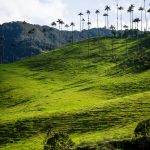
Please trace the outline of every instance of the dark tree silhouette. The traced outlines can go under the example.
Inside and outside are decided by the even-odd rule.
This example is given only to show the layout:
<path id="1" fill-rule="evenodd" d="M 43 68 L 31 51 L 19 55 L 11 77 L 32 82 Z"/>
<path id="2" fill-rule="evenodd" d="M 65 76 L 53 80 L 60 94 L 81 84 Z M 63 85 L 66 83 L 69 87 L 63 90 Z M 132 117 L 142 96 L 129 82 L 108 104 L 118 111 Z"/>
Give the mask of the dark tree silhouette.
<path id="1" fill-rule="evenodd" d="M 60 42 L 61 44 L 60 38 L 61 40 L 61 19 L 58 19 L 57 21 L 59 25 L 59 48 L 61 45 Z"/>
<path id="2" fill-rule="evenodd" d="M 118 31 L 118 8 L 119 4 L 118 6 L 118 0 L 117 1 L 117 6 L 116 4 L 117 8 L 117 33 Z"/>
<path id="3" fill-rule="evenodd" d="M 88 33 L 88 56 L 90 56 L 90 50 L 89 46 L 90 42 L 89 44 L 90 37 L 89 36 L 89 31 Z M 91 23 L 92 22 L 89 22 L 87 23 L 88 27 L 88 31 L 90 29 Z"/>
<path id="4" fill-rule="evenodd" d="M 104 13 L 103 15 L 105 19 L 105 28 L 104 26 L 105 32 L 105 38 L 106 36 L 107 24 L 107 18 L 108 14 Z"/>
<path id="5" fill-rule="evenodd" d="M 149 9 L 147 11 L 150 15 L 150 9 Z M 148 20 L 147 21 L 148 23 Z M 150 28 L 149 27 L 149 29 L 150 29 Z"/>
<path id="6" fill-rule="evenodd" d="M 83 18 L 82 18 L 82 31 L 84 28 L 85 19 Z"/>
<path id="7" fill-rule="evenodd" d="M 139 7 L 139 9 L 137 10 L 141 11 L 141 33 L 142 35 L 143 27 L 142 28 L 143 21 L 143 14 L 144 8 L 143 7 Z"/>
<path id="8" fill-rule="evenodd" d="M 109 20 L 108 16 L 109 16 L 108 12 L 111 10 L 109 6 L 107 6 L 109 5 L 105 6 L 105 10 L 107 11 L 107 28 L 109 28 Z"/>
<path id="9" fill-rule="evenodd" d="M 130 5 L 131 9 L 132 21 L 132 30 L 133 28 L 133 17 L 134 7 L 136 7 L 132 4 Z"/>
<path id="10" fill-rule="evenodd" d="M 57 23 L 56 25 L 56 22 L 52 22 L 51 25 L 52 27 L 56 27 Z"/>
<path id="11" fill-rule="evenodd" d="M 119 12 L 120 10 L 120 22 L 121 32 L 122 30 L 122 10 L 124 9 L 121 5 L 120 7 L 118 7 Z"/>
<path id="12" fill-rule="evenodd" d="M 81 11 L 78 15 L 80 16 L 80 33 L 82 29 L 81 26 L 82 19 L 81 19 L 83 15 L 83 13 Z"/>
<path id="13" fill-rule="evenodd" d="M 135 22 L 137 26 L 136 27 L 137 31 L 136 35 L 137 33 L 137 46 L 139 52 L 139 43 L 138 30 L 138 25 L 140 21 L 140 19 L 138 18 L 136 18 L 133 20 L 134 24 Z"/>
<path id="14" fill-rule="evenodd" d="M 126 39 L 126 54 L 128 54 L 128 27 L 129 26 L 125 25 L 123 26 L 124 30 L 125 28 L 124 35 Z"/>
<path id="15" fill-rule="evenodd" d="M 67 31 L 66 38 L 68 43 L 69 40 L 68 37 L 69 25 L 67 24 L 66 23 L 65 27 Z"/>
<path id="16" fill-rule="evenodd" d="M 72 45 L 74 41 L 73 31 L 75 30 L 73 29 L 75 25 L 74 21 L 73 23 L 72 21 L 70 25 L 72 28 Z"/>
<path id="17" fill-rule="evenodd" d="M 114 51 L 114 39 L 116 35 L 115 27 L 112 25 L 111 24 L 110 28 L 112 32 L 113 37 L 112 40 L 112 51 Z"/>
<path id="18" fill-rule="evenodd" d="M 132 28 L 132 16 L 131 18 L 132 14 L 132 9 L 130 5 L 127 11 L 129 14 L 130 12 L 130 31 Z"/>
<path id="19" fill-rule="evenodd" d="M 95 12 L 97 16 L 97 28 L 99 28 L 99 16 L 100 12 L 101 11 L 97 10 Z"/>
<path id="20" fill-rule="evenodd" d="M 51 25 L 52 27 L 56 27 L 57 26 L 56 22 L 52 22 Z M 55 42 L 55 36 L 53 34 L 53 45 Z"/>
<path id="21" fill-rule="evenodd" d="M 145 31 L 147 32 L 148 25 L 147 16 L 146 3 L 146 1 L 144 0 L 144 4 L 145 16 L 145 20 L 146 26 Z"/>

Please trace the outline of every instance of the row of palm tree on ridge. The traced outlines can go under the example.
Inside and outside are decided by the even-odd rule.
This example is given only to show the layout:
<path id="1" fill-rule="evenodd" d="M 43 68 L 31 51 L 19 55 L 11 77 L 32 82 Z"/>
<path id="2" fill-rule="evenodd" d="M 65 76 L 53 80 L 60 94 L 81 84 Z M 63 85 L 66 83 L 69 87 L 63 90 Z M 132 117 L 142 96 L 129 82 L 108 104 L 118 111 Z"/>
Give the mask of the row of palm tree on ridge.
<path id="1" fill-rule="evenodd" d="M 138 31 L 139 25 L 140 20 L 141 22 L 141 29 L 139 30 L 144 31 L 148 31 L 148 24 L 147 13 L 149 13 L 150 15 L 150 9 L 146 9 L 145 4 L 145 0 L 144 1 L 143 7 L 141 6 L 137 9 L 139 10 L 141 15 L 140 18 L 133 18 L 134 14 L 134 9 L 135 7 L 132 3 L 127 10 L 127 14 L 128 12 L 130 15 L 130 26 L 124 25 L 123 27 L 123 21 L 122 12 L 124 9 L 121 5 L 120 7 L 117 3 L 117 27 L 116 30 L 119 31 L 118 29 L 119 25 L 119 13 L 118 11 L 120 11 L 120 29 L 122 32 L 123 28 L 125 29 L 131 29 L 129 30 L 137 29 Z M 68 32 L 70 26 L 72 27 L 72 31 L 73 31 L 75 24 L 74 22 L 71 22 L 69 26 L 69 24 L 65 24 L 63 20 L 59 19 L 55 22 L 53 22 L 51 23 L 52 27 L 56 27 L 58 22 L 58 27 L 61 32 L 64 25 Z M 103 14 L 105 22 L 104 30 L 105 29 L 115 29 L 115 26 L 113 25 L 109 26 L 109 13 L 111 10 L 110 6 L 106 5 L 108 6 L 105 6 L 105 13 Z M 81 12 L 78 14 L 80 18 L 80 31 L 84 30 L 85 20 L 86 19 L 81 16 L 85 15 Z M 86 11 L 87 17 L 87 22 L 88 30 L 89 30 L 92 23 L 91 24 L 90 17 L 91 11 L 89 10 Z M 97 17 L 97 28 L 99 28 L 99 19 L 100 11 L 97 9 L 95 12 L 95 13 Z M 145 11 L 145 22 L 146 26 L 143 30 L 143 11 Z M 134 26 L 134 22 L 135 24 L 135 29 Z"/>

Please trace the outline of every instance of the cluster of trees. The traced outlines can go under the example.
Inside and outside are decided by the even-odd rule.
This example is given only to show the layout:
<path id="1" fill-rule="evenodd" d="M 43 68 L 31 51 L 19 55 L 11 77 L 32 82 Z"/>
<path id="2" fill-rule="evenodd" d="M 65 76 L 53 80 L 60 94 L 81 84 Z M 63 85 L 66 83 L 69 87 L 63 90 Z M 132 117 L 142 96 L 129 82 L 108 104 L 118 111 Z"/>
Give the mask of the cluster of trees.
<path id="1" fill-rule="evenodd" d="M 130 26 L 130 30 L 135 29 L 138 29 L 138 25 L 141 20 L 141 31 L 148 31 L 148 20 L 147 13 L 150 13 L 150 9 L 147 9 L 145 5 L 145 0 L 143 0 L 143 6 L 140 6 L 138 9 L 141 14 L 140 18 L 134 18 L 134 12 L 135 8 L 134 4 L 131 4 L 127 10 L 127 14 L 128 12 L 130 15 Z M 129 28 L 127 25 L 123 25 L 123 21 L 122 12 L 124 9 L 124 7 L 118 5 L 118 0 L 117 1 L 117 19 L 117 32 L 119 29 L 119 24 L 118 20 L 119 16 L 119 10 L 120 12 L 120 30 L 122 31 L 123 28 L 127 29 L 128 28 Z M 109 29 L 111 29 L 112 26 L 116 27 L 113 25 L 109 26 L 109 11 L 111 11 L 111 7 L 107 5 L 104 10 L 105 10 L 105 13 L 103 14 L 105 22 L 105 24 L 104 28 Z M 62 30 L 63 23 L 68 32 L 68 30 L 70 26 L 74 27 L 75 25 L 72 21 L 70 24 L 66 24 L 60 19 L 57 20 L 59 21 L 53 22 L 50 24 L 54 27 L 58 26 L 57 25 L 58 22 L 59 30 Z M 81 32 L 84 28 L 85 20 L 86 19 L 81 16 L 85 15 L 81 12 L 78 14 L 80 18 L 80 30 Z M 87 17 L 87 26 L 89 30 L 91 24 L 90 17 L 91 11 L 89 10 L 86 11 Z M 97 9 L 95 12 L 95 13 L 97 17 L 97 28 L 99 28 L 99 17 L 100 11 Z M 143 29 L 143 10 L 145 13 L 145 25 L 146 23 L 144 30 Z M 135 28 L 134 27 L 134 23 L 136 24 Z"/>
<path id="2" fill-rule="evenodd" d="M 138 9 L 140 13 L 140 17 L 138 18 L 134 18 L 134 14 L 135 8 L 134 4 L 131 4 L 126 11 L 126 12 L 130 14 L 130 18 L 129 23 L 130 21 L 130 26 L 126 25 L 127 24 L 123 25 L 123 10 L 125 10 L 123 6 L 119 6 L 118 1 L 118 0 L 117 1 L 117 6 L 116 4 L 117 14 L 117 24 L 116 28 L 115 25 L 110 25 L 109 20 L 109 16 L 110 16 L 109 12 L 111 11 L 111 7 L 107 5 L 105 6 L 104 11 L 105 11 L 103 15 L 104 19 L 105 25 L 104 27 L 105 31 L 109 29 L 110 30 L 112 31 L 112 36 L 115 37 L 117 36 L 122 37 L 123 35 L 126 37 L 131 36 L 129 37 L 137 36 L 137 45 L 138 43 L 138 33 L 140 32 L 141 34 L 146 33 L 147 33 L 148 29 L 148 20 L 147 13 L 149 13 L 150 15 L 150 9 L 147 9 L 145 4 L 146 4 L 145 0 L 143 0 L 143 6 L 140 6 Z M 56 27 L 58 22 L 59 32 L 60 30 L 59 37 L 59 41 L 61 41 L 61 33 L 63 26 L 67 29 L 68 32 L 70 26 L 71 28 L 72 26 L 72 44 L 73 42 L 73 31 L 75 24 L 74 22 L 71 22 L 69 26 L 69 24 L 65 24 L 61 19 L 59 19 L 55 22 L 53 22 L 51 23 L 52 27 Z M 83 17 L 84 15 L 83 11 L 82 13 L 81 11 L 78 15 L 80 20 L 80 33 L 83 29 L 84 30 L 85 21 L 86 19 Z M 92 24 L 90 18 L 91 11 L 89 10 L 88 9 L 85 13 L 86 15 L 87 13 L 87 26 L 88 32 Z M 99 19 L 100 11 L 98 8 L 95 12 L 97 21 L 97 29 L 99 29 Z M 145 23 L 143 20 L 143 10 L 145 13 Z M 112 42 L 112 48 L 114 51 L 114 39 Z M 140 27 L 141 33 L 139 30 L 139 24 L 141 21 L 141 29 Z M 88 55 L 89 53 L 89 41 L 88 43 Z M 127 48 L 127 39 L 126 41 L 126 50 Z M 119 22 L 120 24 L 120 30 L 119 27 Z M 90 38 L 88 34 L 88 39 Z M 119 16 L 120 18 L 120 23 L 119 20 Z M 61 42 L 60 45 L 58 46 L 61 46 Z M 145 27 L 142 26 L 146 25 L 145 26 Z M 100 33 L 99 36 L 101 36 Z M 124 32 L 123 30 L 124 27 Z M 106 36 L 106 32 L 105 33 Z"/>

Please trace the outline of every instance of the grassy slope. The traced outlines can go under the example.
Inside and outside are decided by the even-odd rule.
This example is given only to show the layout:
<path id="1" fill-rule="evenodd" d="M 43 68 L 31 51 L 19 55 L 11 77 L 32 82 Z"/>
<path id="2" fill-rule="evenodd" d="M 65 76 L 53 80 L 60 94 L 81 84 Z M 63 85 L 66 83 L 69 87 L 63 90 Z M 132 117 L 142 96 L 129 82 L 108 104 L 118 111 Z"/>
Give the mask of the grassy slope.
<path id="1" fill-rule="evenodd" d="M 150 99 L 150 72 L 149 70 L 136 73 L 131 71 L 127 65 L 118 65 L 125 63 L 127 59 L 131 57 L 136 51 L 136 40 L 128 40 L 128 46 L 129 50 L 127 56 L 125 48 L 125 39 L 119 39 L 115 40 L 115 50 L 113 51 L 111 46 L 112 40 L 110 39 L 105 40 L 91 39 L 90 42 L 90 56 L 88 56 L 88 44 L 86 40 L 75 44 L 66 46 L 60 49 L 57 49 L 49 53 L 40 55 L 17 63 L 0 66 L 0 94 L 0 104 L 1 114 L 0 119 L 2 128 L 5 132 L 6 136 L 10 136 L 11 129 L 16 127 L 16 121 L 18 120 L 25 125 L 26 129 L 23 137 L 18 134 L 14 135 L 14 139 L 18 136 L 19 140 L 18 142 L 8 143 L 0 149 L 0 150 L 5 149 L 28 150 L 32 148 L 38 150 L 42 149 L 43 140 L 49 125 L 51 124 L 56 128 L 63 130 L 69 133 L 74 141 L 78 143 L 85 141 L 95 141 L 118 138 L 129 138 L 133 136 L 133 131 L 138 121 L 148 118 L 150 115 L 149 109 Z M 150 50 L 149 44 L 145 49 L 149 52 Z M 35 131 L 31 135 L 30 131 Z M 149 35 L 146 40 L 150 39 Z"/>

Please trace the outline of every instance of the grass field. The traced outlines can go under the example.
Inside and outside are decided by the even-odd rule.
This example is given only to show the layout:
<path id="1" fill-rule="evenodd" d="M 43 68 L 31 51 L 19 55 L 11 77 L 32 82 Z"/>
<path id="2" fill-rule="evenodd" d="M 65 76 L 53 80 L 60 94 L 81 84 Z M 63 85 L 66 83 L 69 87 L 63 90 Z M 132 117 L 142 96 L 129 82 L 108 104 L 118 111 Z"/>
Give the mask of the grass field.
<path id="1" fill-rule="evenodd" d="M 112 48 L 112 38 L 98 38 L 90 39 L 88 48 L 88 41 L 83 41 L 62 47 L 54 50 L 48 53 L 43 54 L 11 64 L 0 65 L 0 106 L 1 112 L 0 119 L 1 145 L 0 150 L 43 150 L 43 144 L 46 134 L 50 127 L 69 133 L 73 141 L 77 143 L 85 142 L 132 138 L 134 134 L 134 129 L 139 121 L 150 118 L 150 76 L 149 63 L 150 45 L 148 41 L 150 41 L 150 36 L 140 38 L 140 51 L 137 50 L 137 43 L 136 39 L 128 39 L 128 49 L 126 49 L 126 39 L 114 39 L 114 48 Z M 130 61 L 132 62 L 130 64 L 126 63 Z"/>

